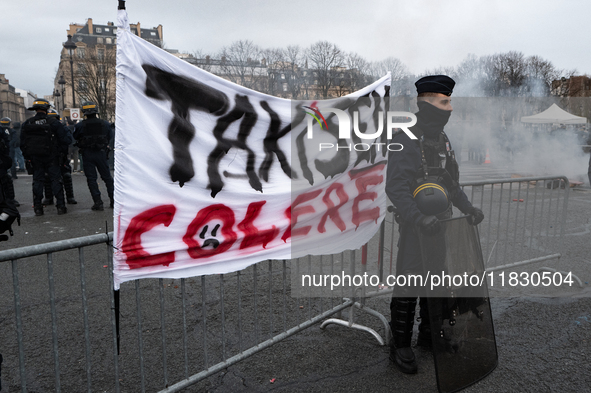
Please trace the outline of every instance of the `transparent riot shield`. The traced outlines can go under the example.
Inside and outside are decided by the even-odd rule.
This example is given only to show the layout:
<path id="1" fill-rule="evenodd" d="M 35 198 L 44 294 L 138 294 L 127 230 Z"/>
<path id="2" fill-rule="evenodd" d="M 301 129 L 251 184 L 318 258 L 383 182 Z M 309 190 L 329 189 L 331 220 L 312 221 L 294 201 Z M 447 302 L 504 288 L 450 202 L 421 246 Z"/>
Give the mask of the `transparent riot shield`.
<path id="1" fill-rule="evenodd" d="M 469 224 L 465 216 L 441 221 L 442 229 L 438 234 L 431 236 L 419 235 L 425 274 L 430 277 L 427 288 L 428 305 L 438 388 L 441 393 L 456 392 L 484 378 L 496 367 L 498 361 L 495 337 L 482 255 L 477 228 Z"/>

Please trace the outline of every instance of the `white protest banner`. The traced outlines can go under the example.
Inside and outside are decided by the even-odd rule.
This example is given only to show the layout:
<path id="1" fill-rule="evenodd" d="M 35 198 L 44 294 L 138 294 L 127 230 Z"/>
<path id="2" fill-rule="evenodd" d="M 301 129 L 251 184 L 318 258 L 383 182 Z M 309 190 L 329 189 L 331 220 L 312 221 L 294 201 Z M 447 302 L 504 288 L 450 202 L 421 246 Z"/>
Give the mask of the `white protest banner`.
<path id="1" fill-rule="evenodd" d="M 141 278 L 177 278 L 236 271 L 262 260 L 289 259 L 309 254 L 322 255 L 358 248 L 369 240 L 378 229 L 386 213 L 385 175 L 388 135 L 395 124 L 386 115 L 390 75 L 348 96 L 325 101 L 293 101 L 270 96 L 237 85 L 207 72 L 171 55 L 130 32 L 126 10 L 120 10 L 118 16 L 117 45 L 117 97 L 115 154 L 114 265 L 115 287 L 126 281 Z"/>

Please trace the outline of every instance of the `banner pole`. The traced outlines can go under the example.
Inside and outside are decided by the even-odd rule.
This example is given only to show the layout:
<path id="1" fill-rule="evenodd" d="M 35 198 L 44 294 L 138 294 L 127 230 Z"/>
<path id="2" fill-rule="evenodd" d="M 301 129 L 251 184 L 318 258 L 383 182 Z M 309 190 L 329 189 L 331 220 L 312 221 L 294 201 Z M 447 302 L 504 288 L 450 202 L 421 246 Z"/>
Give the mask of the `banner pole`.
<path id="1" fill-rule="evenodd" d="M 113 290 L 114 299 L 115 313 L 116 334 L 117 346 L 117 352 L 119 356 L 120 354 L 120 298 L 120 294 L 119 290 Z"/>
<path id="2" fill-rule="evenodd" d="M 125 0 L 118 0 L 118 10 L 123 10 L 127 9 L 125 7 Z"/>

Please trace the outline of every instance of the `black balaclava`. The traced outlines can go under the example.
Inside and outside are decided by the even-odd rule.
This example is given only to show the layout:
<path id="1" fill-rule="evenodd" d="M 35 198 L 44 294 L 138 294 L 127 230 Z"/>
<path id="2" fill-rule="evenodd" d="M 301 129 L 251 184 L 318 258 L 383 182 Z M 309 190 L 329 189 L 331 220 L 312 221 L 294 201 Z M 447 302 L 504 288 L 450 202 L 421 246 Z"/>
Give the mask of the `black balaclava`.
<path id="1" fill-rule="evenodd" d="M 439 109 L 427 101 L 418 101 L 417 103 L 419 110 L 416 114 L 417 118 L 417 125 L 424 133 L 425 137 L 433 139 L 437 137 L 442 132 L 444 127 L 447 123 L 451 114 L 451 111 Z"/>

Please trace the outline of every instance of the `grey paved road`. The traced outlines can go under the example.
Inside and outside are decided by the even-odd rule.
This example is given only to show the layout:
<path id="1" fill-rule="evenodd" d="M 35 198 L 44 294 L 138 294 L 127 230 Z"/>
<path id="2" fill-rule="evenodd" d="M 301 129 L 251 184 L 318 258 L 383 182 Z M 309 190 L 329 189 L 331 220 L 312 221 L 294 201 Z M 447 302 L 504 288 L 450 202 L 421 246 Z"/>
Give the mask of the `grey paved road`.
<path id="1" fill-rule="evenodd" d="M 402 375 L 388 361 L 388 349 L 379 345 L 369 334 L 333 325 L 324 330 L 314 326 L 187 389 L 191 392 L 433 392 L 437 392 L 432 354 L 418 349 L 419 374 L 412 376 Z M 499 355 L 499 366 L 491 375 L 464 392 L 578 392 L 591 391 L 591 303 L 587 282 L 586 287 L 567 298 L 491 298 Z M 32 210 L 31 177 L 24 175 L 15 180 L 17 199 L 21 202 L 22 226 L 16 228 L 14 237 L 0 245 L 4 249 L 88 235 L 112 230 L 112 210 L 94 212 L 89 209 L 92 203 L 83 174 L 74 174 L 77 205 L 69 205 L 69 214 L 57 216 L 54 207 L 46 209 L 45 216 L 35 217 Z M 45 264 L 26 260 L 19 268 L 27 326 L 25 334 L 29 391 L 41 392 L 54 391 L 54 384 L 49 308 L 47 297 L 47 275 Z M 56 284 L 58 303 L 62 392 L 86 391 L 83 342 L 80 333 L 70 329 L 79 319 L 79 292 L 69 293 L 68 276 L 78 276 L 77 255 L 64 259 L 63 266 L 56 266 Z M 89 297 L 96 305 L 91 307 L 92 340 L 93 374 L 93 391 L 113 391 L 110 371 L 112 357 L 100 355 L 99 349 L 111 344 L 105 274 L 102 261 L 93 260 L 89 251 L 87 272 Z M 567 251 L 560 262 L 564 268 L 590 268 L 591 190 L 571 192 L 565 241 Z M 0 262 L 0 287 L 4 289 L 0 302 L 0 352 L 5 354 L 1 393 L 18 391 L 12 291 L 12 274 L 9 264 Z M 129 332 L 129 338 L 123 337 L 121 391 L 136 392 L 141 390 L 137 382 L 137 371 L 130 371 L 139 361 L 134 337 L 135 321 L 133 292 L 130 285 L 128 299 L 123 299 L 123 329 Z M 160 327 L 158 317 L 148 317 L 150 310 L 158 310 L 158 301 L 149 297 L 143 306 L 145 340 L 158 346 L 159 334 L 150 335 Z M 146 352 L 147 391 L 156 391 L 163 386 L 161 359 Z M 174 346 L 168 348 L 169 384 L 182 379 L 181 351 Z M 190 340 L 198 341 L 199 336 L 200 294 L 189 293 L 195 307 L 195 321 L 190 324 Z M 165 280 L 168 301 L 178 300 L 178 280 Z M 359 322 L 381 331 L 380 323 L 374 318 L 357 312 Z M 374 299 L 369 302 L 373 308 L 388 316 L 388 299 Z M 253 312 L 246 299 L 251 295 L 243 291 L 244 325 Z M 212 307 L 208 312 L 210 327 L 216 327 L 217 309 Z M 213 332 L 209 338 L 210 344 L 219 346 L 220 332 Z M 225 298 L 230 312 L 232 293 L 229 288 Z M 227 329 L 229 348 L 236 333 Z M 145 280 L 141 287 L 153 286 L 158 282 Z M 199 370 L 190 356 L 191 373 Z M 77 349 L 68 349 L 67 342 L 77 342 Z M 175 324 L 174 316 L 166 316 L 169 324 Z M 68 310 L 75 310 L 78 314 L 70 317 Z M 259 314 L 264 304 L 261 297 Z M 187 281 L 191 293 L 191 280 Z"/>

